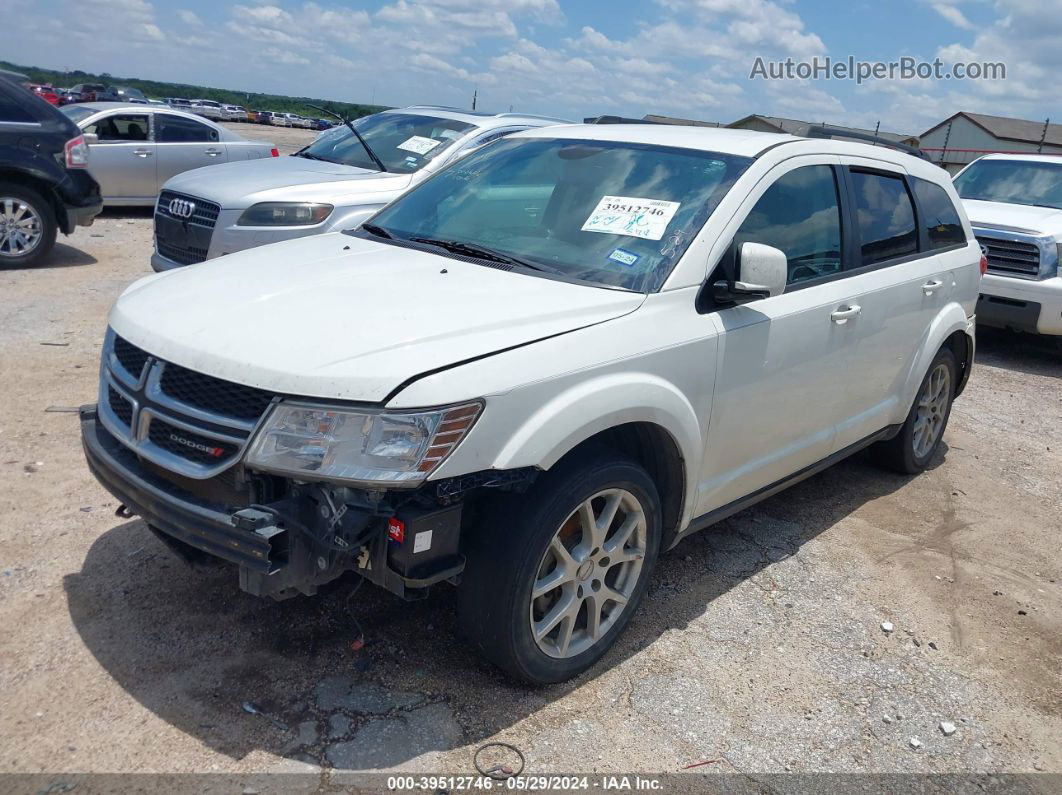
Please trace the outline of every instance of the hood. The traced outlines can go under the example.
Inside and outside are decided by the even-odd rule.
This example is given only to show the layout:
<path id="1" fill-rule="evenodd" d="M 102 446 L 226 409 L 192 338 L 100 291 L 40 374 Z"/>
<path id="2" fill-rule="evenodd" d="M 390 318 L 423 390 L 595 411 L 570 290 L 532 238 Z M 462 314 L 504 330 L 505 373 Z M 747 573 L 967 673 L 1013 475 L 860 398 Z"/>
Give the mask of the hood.
<path id="1" fill-rule="evenodd" d="M 127 289 L 111 311 L 110 324 L 118 334 L 153 355 L 212 376 L 283 394 L 379 403 L 404 382 L 427 372 L 612 319 L 635 310 L 645 298 L 642 294 L 581 285 L 487 267 L 419 251 L 333 233 L 262 247 L 144 278 Z"/>
<path id="2" fill-rule="evenodd" d="M 384 173 L 351 166 L 290 156 L 263 158 L 204 167 L 181 173 L 166 182 L 163 188 L 216 202 L 224 209 L 245 209 L 255 203 L 265 201 L 319 201 L 342 205 L 356 204 L 360 195 L 367 194 L 366 203 L 380 203 L 379 193 L 405 190 L 411 183 L 413 175 Z"/>
<path id="3" fill-rule="evenodd" d="M 999 202 L 993 202 L 969 199 L 963 199 L 964 206 L 972 226 L 981 227 L 1007 228 L 1039 235 L 1062 236 L 1062 210 L 1050 208 Z"/>

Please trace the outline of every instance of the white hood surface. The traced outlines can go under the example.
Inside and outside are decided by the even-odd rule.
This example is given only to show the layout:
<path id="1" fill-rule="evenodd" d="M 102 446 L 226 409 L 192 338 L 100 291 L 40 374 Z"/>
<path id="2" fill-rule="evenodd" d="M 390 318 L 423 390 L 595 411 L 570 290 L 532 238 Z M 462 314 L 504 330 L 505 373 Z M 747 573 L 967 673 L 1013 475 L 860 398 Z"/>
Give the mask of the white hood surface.
<path id="1" fill-rule="evenodd" d="M 645 297 L 641 294 L 574 284 L 490 267 L 337 233 L 333 233 L 254 249 L 144 278 L 128 288 L 112 309 L 110 323 L 119 335 L 153 355 L 205 374 L 283 394 L 378 403 L 405 382 L 421 374 L 622 316 L 636 309 Z"/>
<path id="2" fill-rule="evenodd" d="M 1062 211 L 1053 208 L 998 202 L 964 199 L 963 203 L 972 226 L 1008 228 L 1027 231 L 1037 234 L 1062 235 Z"/>

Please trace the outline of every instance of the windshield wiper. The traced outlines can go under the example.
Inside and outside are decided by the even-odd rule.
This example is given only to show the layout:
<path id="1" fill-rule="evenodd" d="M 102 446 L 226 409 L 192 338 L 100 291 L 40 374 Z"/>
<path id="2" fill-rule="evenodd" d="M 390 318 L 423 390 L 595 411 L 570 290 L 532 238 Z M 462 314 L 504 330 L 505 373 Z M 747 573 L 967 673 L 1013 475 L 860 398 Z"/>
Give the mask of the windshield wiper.
<path id="1" fill-rule="evenodd" d="M 393 239 L 394 237 L 388 230 L 378 225 L 370 223 L 362 223 L 361 228 L 373 235 L 379 237 L 386 239 Z"/>
<path id="2" fill-rule="evenodd" d="M 342 121 L 359 141 L 368 155 L 377 166 L 380 172 L 387 172 L 388 170 L 357 129 L 356 129 L 348 118 L 325 108 L 306 103 L 311 107 L 328 114 Z"/>
<path id="3" fill-rule="evenodd" d="M 295 153 L 295 156 L 308 159 L 325 162 L 335 163 L 336 161 L 327 158 L 303 151 Z"/>
<path id="4" fill-rule="evenodd" d="M 544 271 L 547 269 L 512 256 L 495 251 L 487 247 L 460 241 L 420 237 L 410 237 L 409 241 L 435 246 L 456 254 L 461 254 L 490 261 Z"/>

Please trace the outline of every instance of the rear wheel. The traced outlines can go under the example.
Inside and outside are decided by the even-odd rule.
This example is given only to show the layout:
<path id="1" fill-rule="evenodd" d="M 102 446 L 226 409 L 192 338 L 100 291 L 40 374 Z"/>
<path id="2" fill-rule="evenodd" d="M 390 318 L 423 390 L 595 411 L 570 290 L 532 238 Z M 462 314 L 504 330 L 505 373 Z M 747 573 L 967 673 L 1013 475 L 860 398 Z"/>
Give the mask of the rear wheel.
<path id="1" fill-rule="evenodd" d="M 893 438 L 874 445 L 871 449 L 874 459 L 884 467 L 906 474 L 914 474 L 925 471 L 939 448 L 950 414 L 952 402 L 957 384 L 958 369 L 954 355 L 950 349 L 944 348 L 937 353 L 924 378 L 913 406 L 899 433 Z"/>
<path id="2" fill-rule="evenodd" d="M 487 658 L 518 679 L 535 684 L 562 681 L 580 673 L 599 659 L 618 638 L 643 596 L 658 550 L 661 532 L 661 510 L 656 488 L 643 468 L 629 460 L 606 452 L 602 458 L 583 458 L 561 465 L 543 476 L 528 495 L 497 505 L 480 528 L 480 535 L 470 550 L 457 601 L 461 628 Z"/>
<path id="3" fill-rule="evenodd" d="M 0 266 L 23 267 L 37 264 L 54 246 L 57 233 L 57 226 L 53 210 L 45 198 L 32 189 L 13 183 L 0 182 Z"/>

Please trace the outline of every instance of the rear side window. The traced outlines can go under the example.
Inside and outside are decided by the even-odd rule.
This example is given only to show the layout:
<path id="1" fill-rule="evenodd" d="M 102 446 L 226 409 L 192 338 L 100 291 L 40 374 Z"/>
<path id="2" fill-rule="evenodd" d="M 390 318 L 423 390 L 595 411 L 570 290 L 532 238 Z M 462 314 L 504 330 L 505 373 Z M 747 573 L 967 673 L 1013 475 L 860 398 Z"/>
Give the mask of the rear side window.
<path id="1" fill-rule="evenodd" d="M 918 252 L 918 239 L 912 203 L 902 177 L 855 171 L 850 171 L 861 247 L 861 266 L 865 266 Z"/>
<path id="2" fill-rule="evenodd" d="M 156 140 L 161 143 L 176 142 L 213 142 L 219 140 L 218 132 L 213 128 L 199 122 L 170 114 L 156 114 L 157 127 Z"/>
<path id="3" fill-rule="evenodd" d="M 922 216 L 921 223 L 926 232 L 930 250 L 965 244 L 966 240 L 959 215 L 952 201 L 944 189 L 931 182 L 916 178 L 912 181 Z"/>
<path id="4" fill-rule="evenodd" d="M 10 95 L 5 91 L 0 91 L 0 122 L 19 123 L 36 123 L 38 120 L 28 111 L 24 108 L 24 103 L 20 102 Z M 33 99 L 28 93 L 24 102 L 28 102 Z"/>
<path id="5" fill-rule="evenodd" d="M 735 236 L 735 243 L 754 242 L 772 246 L 783 251 L 788 259 L 787 283 L 791 284 L 837 273 L 841 270 L 841 225 L 837 186 L 832 167 L 826 165 L 815 165 L 797 168 L 783 175 L 766 190 L 744 221 Z"/>

